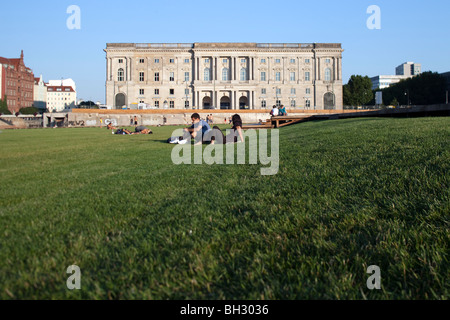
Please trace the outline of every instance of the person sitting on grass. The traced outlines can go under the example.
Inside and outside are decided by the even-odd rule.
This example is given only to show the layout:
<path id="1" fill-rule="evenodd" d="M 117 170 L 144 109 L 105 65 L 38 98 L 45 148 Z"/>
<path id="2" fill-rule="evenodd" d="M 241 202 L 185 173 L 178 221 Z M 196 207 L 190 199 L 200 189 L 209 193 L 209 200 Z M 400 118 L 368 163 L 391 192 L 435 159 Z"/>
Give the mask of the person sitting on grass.
<path id="1" fill-rule="evenodd" d="M 205 142 L 205 137 L 207 137 L 207 132 L 211 131 L 211 127 L 205 121 L 200 119 L 200 115 L 198 113 L 194 113 L 191 117 L 192 123 L 193 123 L 191 127 L 187 128 L 184 129 L 184 132 L 183 139 L 177 143 L 183 144 L 187 143 L 191 138 L 195 140 L 195 145 L 201 145 L 204 140 Z"/>
<path id="2" fill-rule="evenodd" d="M 233 143 L 244 142 L 242 127 L 242 121 L 241 117 L 237 114 L 236 114 L 231 118 L 233 126 L 230 133 L 226 137 L 222 132 L 217 126 L 214 126 L 213 130 L 209 133 L 210 137 L 211 144 L 226 144 Z M 237 140 L 240 138 L 240 141 Z"/>

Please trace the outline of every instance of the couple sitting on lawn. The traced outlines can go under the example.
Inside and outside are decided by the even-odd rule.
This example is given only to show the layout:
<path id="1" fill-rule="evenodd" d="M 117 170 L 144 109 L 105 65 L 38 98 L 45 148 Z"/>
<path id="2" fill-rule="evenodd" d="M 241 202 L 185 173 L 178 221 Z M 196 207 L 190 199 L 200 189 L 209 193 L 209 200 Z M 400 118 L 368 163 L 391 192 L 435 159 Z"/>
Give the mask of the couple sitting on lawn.
<path id="1" fill-rule="evenodd" d="M 200 115 L 196 113 L 191 116 L 193 126 L 184 129 L 184 135 L 180 137 L 174 137 L 170 138 L 168 142 L 174 144 L 185 144 L 189 143 L 191 139 L 194 139 L 196 145 L 200 145 L 203 143 L 219 144 L 234 143 L 238 142 L 238 138 L 240 138 L 240 142 L 244 141 L 243 137 L 242 128 L 242 121 L 239 115 L 235 114 L 232 118 L 233 126 L 230 133 L 226 137 L 222 132 L 217 126 L 213 126 L 213 130 L 206 121 L 200 119 Z"/>

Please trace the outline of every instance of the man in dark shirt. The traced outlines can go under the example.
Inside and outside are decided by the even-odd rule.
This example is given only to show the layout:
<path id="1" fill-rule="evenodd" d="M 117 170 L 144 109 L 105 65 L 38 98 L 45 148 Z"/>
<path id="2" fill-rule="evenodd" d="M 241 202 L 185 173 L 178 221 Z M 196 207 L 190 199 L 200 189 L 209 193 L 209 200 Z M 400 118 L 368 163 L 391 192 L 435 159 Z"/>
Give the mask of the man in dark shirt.
<path id="1" fill-rule="evenodd" d="M 197 145 L 202 144 L 202 142 L 207 135 L 208 132 L 211 131 L 211 127 L 209 125 L 206 121 L 200 119 L 200 114 L 196 113 L 191 116 L 192 123 L 194 124 L 190 127 L 184 129 L 185 133 L 183 137 L 183 140 L 180 140 L 184 143 L 186 143 L 189 138 L 195 139 L 195 144 Z"/>

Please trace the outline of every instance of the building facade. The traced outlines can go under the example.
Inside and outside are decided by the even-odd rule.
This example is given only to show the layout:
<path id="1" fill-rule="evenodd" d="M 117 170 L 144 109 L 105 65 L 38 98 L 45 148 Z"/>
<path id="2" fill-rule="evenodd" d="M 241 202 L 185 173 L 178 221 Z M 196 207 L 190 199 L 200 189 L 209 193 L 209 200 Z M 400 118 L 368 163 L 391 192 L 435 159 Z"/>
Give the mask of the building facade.
<path id="1" fill-rule="evenodd" d="M 46 84 L 46 107 L 49 112 L 60 112 L 64 110 L 70 110 L 76 107 L 77 103 L 77 97 L 76 84 L 74 80 L 70 79 L 53 80 L 49 80 L 48 84 Z"/>
<path id="2" fill-rule="evenodd" d="M 53 86 L 49 84 L 47 87 L 47 108 L 49 112 L 60 112 L 65 110 L 69 110 L 75 108 L 77 99 L 77 94 L 73 87 L 69 86 Z"/>
<path id="3" fill-rule="evenodd" d="M 161 44 L 123 44 L 107 44 L 106 53 L 106 104 L 114 108 L 131 107 L 141 105 L 147 105 L 153 108 L 170 109 L 268 109 L 275 105 L 283 105 L 289 108 L 327 110 L 343 110 L 342 51 L 341 44 L 277 44 L 229 43 Z"/>
<path id="4" fill-rule="evenodd" d="M 20 58 L 16 59 L 9 59 L 0 57 L 0 70 L 1 68 L 0 77 L 0 95 L 3 100 L 6 95 L 8 109 L 13 114 L 20 111 L 20 109 L 33 106 L 34 100 L 34 76 L 32 70 L 24 65 L 24 55 L 22 50 Z"/>
<path id="5" fill-rule="evenodd" d="M 39 109 L 44 110 L 46 110 L 47 106 L 47 85 L 43 80 L 43 78 L 41 74 L 40 78 L 35 78 L 34 81 L 34 106 Z"/>
<path id="6" fill-rule="evenodd" d="M 421 65 L 413 62 L 404 62 L 406 63 L 399 65 L 401 66 L 396 67 L 396 75 L 379 75 L 371 78 L 372 84 L 372 90 L 380 89 L 384 89 L 389 87 L 401 81 L 421 74 Z"/>
<path id="7" fill-rule="evenodd" d="M 421 64 L 413 63 L 415 62 L 405 62 L 396 68 L 396 75 L 401 76 L 406 76 L 411 77 L 422 74 L 421 70 L 422 70 Z"/>
<path id="8" fill-rule="evenodd" d="M 410 78 L 410 76 L 392 75 L 378 75 L 380 76 L 373 77 L 371 78 L 372 84 L 372 90 L 380 89 L 384 89 L 390 87 L 390 86 L 400 82 L 402 80 Z"/>

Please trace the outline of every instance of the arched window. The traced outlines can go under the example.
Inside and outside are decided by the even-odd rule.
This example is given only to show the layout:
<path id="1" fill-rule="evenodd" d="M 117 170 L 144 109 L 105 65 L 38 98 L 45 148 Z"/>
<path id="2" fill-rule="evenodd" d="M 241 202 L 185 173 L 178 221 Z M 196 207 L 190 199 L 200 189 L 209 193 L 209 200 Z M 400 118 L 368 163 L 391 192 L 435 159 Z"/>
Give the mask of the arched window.
<path id="1" fill-rule="evenodd" d="M 229 70 L 228 68 L 224 68 L 222 71 L 222 81 L 229 81 Z"/>
<path id="2" fill-rule="evenodd" d="M 124 81 L 124 71 L 122 68 L 118 70 L 118 81 L 120 82 Z"/>
<path id="3" fill-rule="evenodd" d="M 325 81 L 331 81 L 331 70 L 332 69 L 329 68 L 325 69 Z"/>
<path id="4" fill-rule="evenodd" d="M 240 72 L 240 80 L 243 81 L 248 81 L 247 72 L 248 71 L 244 68 L 242 68 Z"/>
<path id="5" fill-rule="evenodd" d="M 207 67 L 204 71 L 204 81 L 210 81 L 210 69 L 208 68 Z"/>

